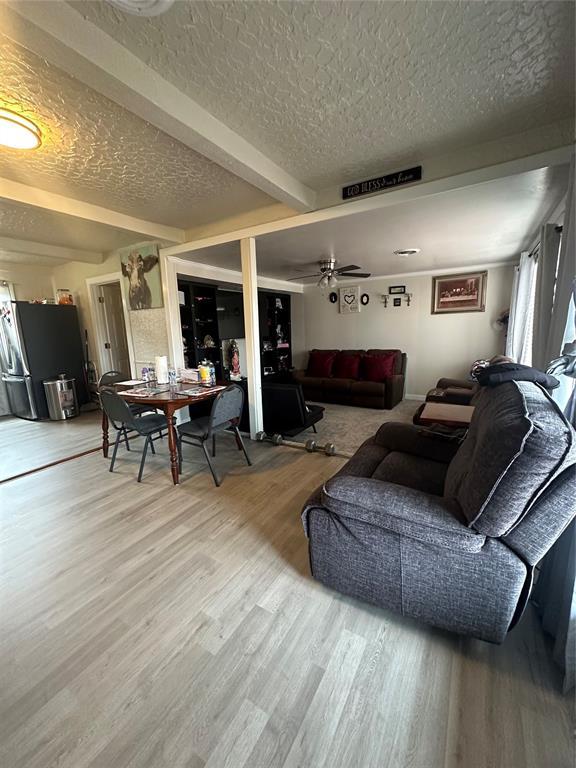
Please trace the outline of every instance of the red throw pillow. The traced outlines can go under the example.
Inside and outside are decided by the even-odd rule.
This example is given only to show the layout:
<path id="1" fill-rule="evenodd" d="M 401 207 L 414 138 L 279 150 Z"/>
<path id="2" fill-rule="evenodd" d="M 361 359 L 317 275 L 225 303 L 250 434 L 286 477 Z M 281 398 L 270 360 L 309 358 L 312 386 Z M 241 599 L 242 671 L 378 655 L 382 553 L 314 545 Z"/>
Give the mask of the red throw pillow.
<path id="1" fill-rule="evenodd" d="M 307 375 L 313 377 L 327 378 L 331 376 L 333 365 L 337 352 L 327 351 L 315 350 L 310 353 L 307 371 Z"/>
<path id="2" fill-rule="evenodd" d="M 362 360 L 362 366 L 363 378 L 368 381 L 375 382 L 382 382 L 393 375 L 395 358 L 393 351 L 392 353 L 384 355 L 365 355 Z"/>
<path id="3" fill-rule="evenodd" d="M 360 355 L 350 354 L 339 354 L 335 357 L 332 373 L 335 378 L 354 379 L 359 379 Z"/>

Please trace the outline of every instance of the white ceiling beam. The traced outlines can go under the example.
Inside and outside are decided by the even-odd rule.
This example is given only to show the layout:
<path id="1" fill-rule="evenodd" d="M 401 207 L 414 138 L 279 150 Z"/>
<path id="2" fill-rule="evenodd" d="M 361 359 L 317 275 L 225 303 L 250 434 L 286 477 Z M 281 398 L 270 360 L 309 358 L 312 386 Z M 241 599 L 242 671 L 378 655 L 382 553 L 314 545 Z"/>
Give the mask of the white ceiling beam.
<path id="1" fill-rule="evenodd" d="M 152 239 L 157 239 L 181 244 L 185 239 L 185 230 L 132 217 L 103 207 L 80 201 L 4 178 L 0 178 L 0 198 L 37 207 L 54 212 L 68 215 L 94 222 L 144 235 Z"/>
<path id="2" fill-rule="evenodd" d="M 178 274 L 218 282 L 242 285 L 242 271 L 234 270 L 175 257 L 169 260 Z M 272 278 L 258 275 L 257 280 L 258 287 L 263 289 L 293 293 L 303 293 L 304 289 L 303 284 L 276 278 Z"/>
<path id="3" fill-rule="evenodd" d="M 162 256 L 178 256 L 211 247 L 241 240 L 248 237 L 259 237 L 316 223 L 332 220 L 351 215 L 376 210 L 417 199 L 483 183 L 545 167 L 569 163 L 575 146 L 570 145 L 492 166 L 477 169 L 456 175 L 428 182 L 424 182 L 400 188 L 307 213 L 258 225 L 249 226 L 230 232 L 197 239 L 161 249 Z"/>
<path id="4" fill-rule="evenodd" d="M 2 32 L 140 117 L 271 196 L 299 211 L 313 210 L 316 204 L 316 193 L 271 160 L 259 150 L 190 98 L 65 2 L 28 2 L 24 0 L 7 0 L 2 5 Z"/>
<path id="5" fill-rule="evenodd" d="M 78 261 L 90 263 L 102 263 L 104 259 L 104 253 L 53 245 L 32 241 L 0 236 L 0 252 L 22 255 L 32 255 L 46 257 L 52 259 L 59 259 L 65 261 Z"/>

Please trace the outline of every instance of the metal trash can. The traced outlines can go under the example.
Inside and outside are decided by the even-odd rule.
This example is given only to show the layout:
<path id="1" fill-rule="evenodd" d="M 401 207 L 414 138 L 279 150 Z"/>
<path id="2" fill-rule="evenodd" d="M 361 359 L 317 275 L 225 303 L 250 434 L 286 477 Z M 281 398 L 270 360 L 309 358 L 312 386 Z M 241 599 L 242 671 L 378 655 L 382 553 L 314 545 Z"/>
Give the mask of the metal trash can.
<path id="1" fill-rule="evenodd" d="M 75 383 L 75 378 L 69 378 L 64 374 L 60 374 L 57 379 L 47 380 L 43 381 L 48 406 L 49 416 L 51 420 L 63 420 L 78 416 L 78 404 Z"/>

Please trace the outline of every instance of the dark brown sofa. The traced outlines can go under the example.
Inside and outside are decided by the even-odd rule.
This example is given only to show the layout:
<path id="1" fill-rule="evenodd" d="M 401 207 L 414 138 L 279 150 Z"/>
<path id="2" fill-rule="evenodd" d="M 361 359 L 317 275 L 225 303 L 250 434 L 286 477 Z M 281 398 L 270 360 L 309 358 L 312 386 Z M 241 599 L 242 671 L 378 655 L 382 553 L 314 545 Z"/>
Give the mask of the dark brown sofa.
<path id="1" fill-rule="evenodd" d="M 392 374 L 383 381 L 368 381 L 363 378 L 362 364 L 357 378 L 341 378 L 333 376 L 309 376 L 307 370 L 298 370 L 293 372 L 293 380 L 302 385 L 306 400 L 334 403 L 381 409 L 391 409 L 403 399 L 407 358 L 406 354 L 399 350 L 368 349 L 370 350 L 312 350 L 311 354 L 315 352 L 322 352 L 343 355 L 377 356 L 394 355 Z"/>

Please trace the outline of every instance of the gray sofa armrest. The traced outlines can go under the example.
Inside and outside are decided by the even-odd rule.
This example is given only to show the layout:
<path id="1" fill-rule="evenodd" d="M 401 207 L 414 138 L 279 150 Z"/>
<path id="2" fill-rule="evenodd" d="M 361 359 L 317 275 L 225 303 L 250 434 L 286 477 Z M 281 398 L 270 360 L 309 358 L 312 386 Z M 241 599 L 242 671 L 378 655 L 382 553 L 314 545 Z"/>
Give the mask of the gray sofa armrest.
<path id="1" fill-rule="evenodd" d="M 380 427 L 374 438 L 377 444 L 394 451 L 406 453 L 444 463 L 450 463 L 454 457 L 460 445 L 460 439 L 456 439 L 450 435 L 442 436 L 429 429 L 399 422 L 387 422 Z"/>
<path id="2" fill-rule="evenodd" d="M 342 518 L 349 518 L 388 530 L 428 544 L 466 552 L 480 552 L 486 537 L 468 528 L 459 518 L 463 518 L 459 505 L 455 500 L 443 498 L 392 483 L 374 479 L 341 476 L 330 479 L 323 487 L 321 496 L 322 506 Z"/>

